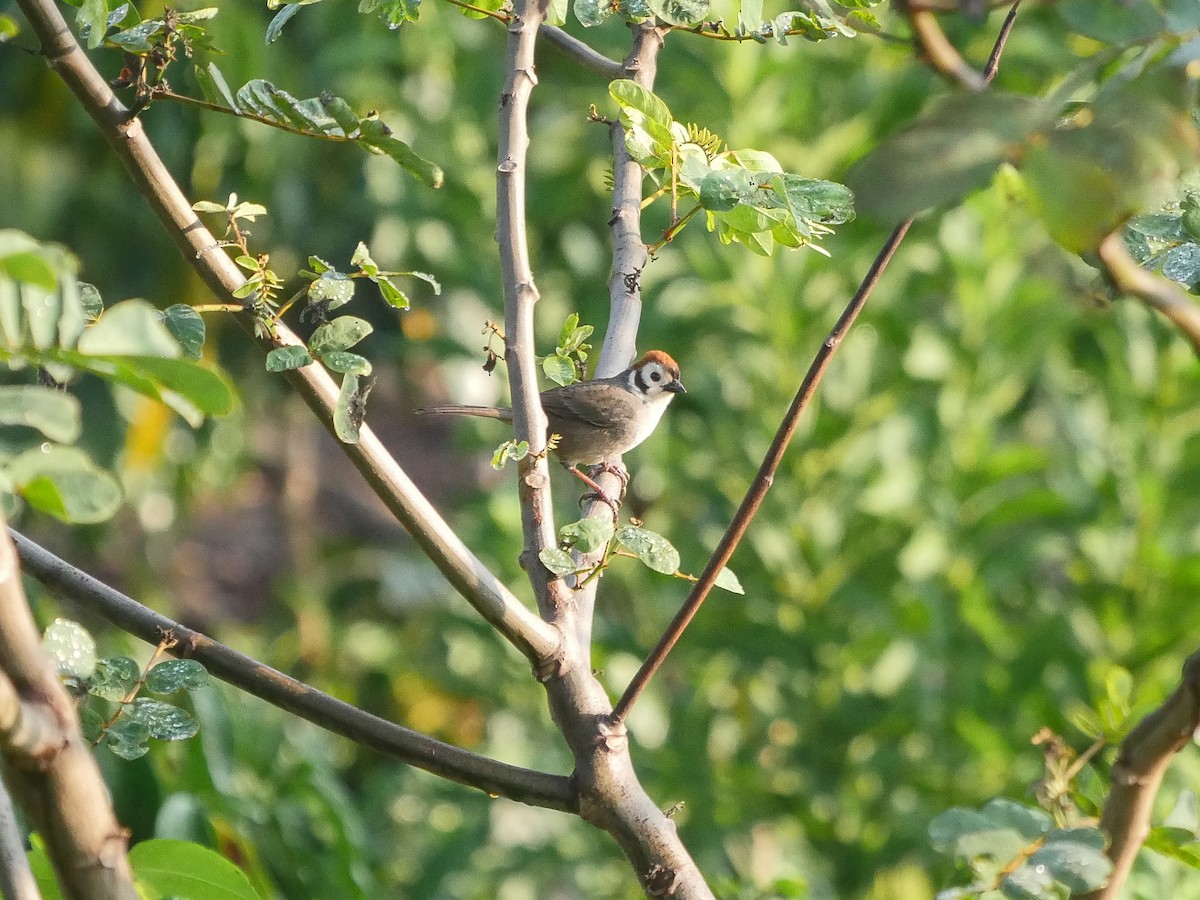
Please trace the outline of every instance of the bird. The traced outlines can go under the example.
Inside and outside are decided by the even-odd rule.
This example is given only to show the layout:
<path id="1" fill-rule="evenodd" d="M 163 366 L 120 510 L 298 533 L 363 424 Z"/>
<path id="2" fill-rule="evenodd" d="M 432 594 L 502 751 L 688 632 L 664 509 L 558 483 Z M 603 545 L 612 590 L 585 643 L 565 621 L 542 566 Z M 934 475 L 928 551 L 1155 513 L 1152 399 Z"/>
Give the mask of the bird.
<path id="1" fill-rule="evenodd" d="M 612 502 L 592 479 L 579 470 L 578 465 L 608 464 L 611 459 L 641 444 L 655 430 L 672 398 L 687 391 L 680 378 L 679 365 L 663 350 L 651 350 L 615 376 L 584 381 L 543 391 L 540 395 L 542 407 L 548 419 L 547 437 L 559 436 L 553 451 L 567 469 L 582 480 L 604 501 L 615 508 Z M 446 405 L 419 409 L 416 413 L 426 415 L 464 415 L 512 421 L 512 408 L 487 406 Z M 623 474 L 610 467 L 624 481 Z"/>

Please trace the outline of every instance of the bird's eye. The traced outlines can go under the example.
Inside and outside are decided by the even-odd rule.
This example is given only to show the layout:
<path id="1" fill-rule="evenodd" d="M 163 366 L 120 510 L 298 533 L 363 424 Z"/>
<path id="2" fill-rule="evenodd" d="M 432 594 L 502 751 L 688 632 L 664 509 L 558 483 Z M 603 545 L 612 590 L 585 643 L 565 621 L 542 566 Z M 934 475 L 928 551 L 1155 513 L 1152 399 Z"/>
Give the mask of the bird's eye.
<path id="1" fill-rule="evenodd" d="M 651 380 L 656 382 L 661 381 L 662 376 L 659 372 L 655 372 L 651 374 Z"/>

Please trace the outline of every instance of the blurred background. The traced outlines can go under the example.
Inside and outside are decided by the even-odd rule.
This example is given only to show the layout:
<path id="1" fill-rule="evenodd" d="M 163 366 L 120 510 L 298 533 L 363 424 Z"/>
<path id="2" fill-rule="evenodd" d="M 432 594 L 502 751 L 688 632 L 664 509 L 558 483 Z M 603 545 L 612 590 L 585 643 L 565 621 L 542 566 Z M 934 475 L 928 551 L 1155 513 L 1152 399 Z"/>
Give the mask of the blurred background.
<path id="1" fill-rule="evenodd" d="M 1199 629 L 1200 373 L 1187 343 L 1137 305 L 1103 301 L 1093 270 L 1055 246 L 1021 202 L 1019 185 L 1004 177 L 957 208 L 918 221 L 831 369 L 733 566 L 747 593 L 713 595 L 630 720 L 638 772 L 662 808 L 675 804 L 682 836 L 723 897 L 929 898 L 947 875 L 927 845 L 926 824 L 940 811 L 1002 795 L 1029 801 L 1043 761 L 1031 737 L 1045 725 L 1082 750 L 1091 740 L 1070 723 L 1122 668 L 1131 671 L 1138 709 L 1168 694 Z M 238 410 L 195 431 L 162 407 L 84 381 L 86 448 L 120 473 L 128 504 L 109 525 L 72 529 L 35 516 L 14 524 L 78 565 L 147 603 L 349 702 L 439 738 L 510 762 L 567 774 L 571 763 L 526 666 L 439 578 L 235 322 L 208 315 L 207 357 L 230 373 L 241 395 Z M 334 1 L 303 8 L 270 47 L 262 39 L 273 13 L 251 2 L 224 3 L 210 27 L 231 87 L 260 76 L 299 98 L 329 90 L 382 120 L 447 174 L 440 192 L 420 186 L 388 159 L 160 101 L 141 116 L 169 167 L 192 200 L 238 198 L 266 205 L 249 245 L 290 276 L 313 254 L 344 270 L 360 239 L 384 268 L 429 271 L 444 293 L 412 281 L 413 309 L 398 314 L 363 285 L 351 311 L 377 328 L 363 347 L 378 375 L 367 420 L 474 550 L 526 598 L 513 470 L 491 471 L 491 450 L 509 435 L 495 422 L 417 419 L 414 408 L 443 400 L 507 402 L 504 371 L 484 372 L 484 321 L 502 317 L 494 226 L 495 113 L 506 32 L 429 0 L 418 24 L 395 31 Z M 487 797 L 370 753 L 231 690 L 212 688 L 194 695 L 202 735 L 129 764 L 99 751 L 133 838 L 184 836 L 221 848 L 273 896 L 292 898 L 624 898 L 641 894 L 610 839 L 571 817 Z M 830 257 L 806 250 L 764 258 L 719 242 L 696 220 L 646 268 L 640 349 L 664 348 L 680 362 L 687 387 L 651 440 L 626 458 L 633 477 L 628 510 L 679 547 L 685 572 L 699 572 L 746 488 L 807 365 L 891 226 L 860 218 L 823 243 Z M 657 89 L 678 120 L 699 122 L 735 146 L 771 151 L 790 172 L 838 181 L 850 165 L 946 89 L 905 42 L 870 36 L 786 45 L 726 44 L 676 32 L 661 56 Z M 82 112 L 36 54 L 28 29 L 0 48 L 0 225 L 70 246 L 108 302 L 139 295 L 158 305 L 211 303 Z M 543 354 L 571 311 L 602 334 L 607 321 L 609 132 L 587 120 L 590 103 L 611 114 L 605 81 L 543 46 L 532 116 L 530 219 Z M 687 585 L 618 559 L 600 586 L 594 663 L 615 697 L 686 594 Z M 1064 28 L 1052 3 L 1023 10 L 996 83 L 1003 90 L 1041 93 L 1096 48 Z M 1173 863 L 1148 857 L 1135 876 L 1131 896 L 1200 898 L 1200 887 Z M 950 37 L 972 62 L 987 59 L 1003 10 L 981 19 L 945 17 Z M 94 629 L 104 654 L 152 652 L 71 608 L 64 611 Z M 615 59 L 626 54 L 628 32 L 615 21 L 581 35 Z M 1161 802 L 1166 810 L 1200 772 L 1190 749 L 1173 769 Z M 561 524 L 575 519 L 575 485 L 555 481 Z M 661 203 L 646 214 L 651 243 L 669 219 Z M 200 96 L 185 65 L 169 77 L 175 90 Z M 123 63 L 111 50 L 92 55 L 111 78 Z M 61 608 L 42 595 L 38 615 L 47 623 Z M 904 25 L 881 10 L 889 33 Z"/>

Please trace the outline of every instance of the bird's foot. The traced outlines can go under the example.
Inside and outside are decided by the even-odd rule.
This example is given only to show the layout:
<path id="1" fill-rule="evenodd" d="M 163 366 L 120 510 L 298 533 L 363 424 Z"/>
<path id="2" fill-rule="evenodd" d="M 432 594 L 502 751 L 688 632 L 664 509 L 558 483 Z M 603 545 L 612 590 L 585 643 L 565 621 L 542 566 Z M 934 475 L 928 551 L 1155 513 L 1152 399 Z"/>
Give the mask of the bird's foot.
<path id="1" fill-rule="evenodd" d="M 568 466 L 568 470 L 591 489 L 580 498 L 580 504 L 592 500 L 602 502 L 609 506 L 613 514 L 614 522 L 619 520 L 620 499 L 614 499 L 591 477 L 581 471 L 575 466 Z"/>

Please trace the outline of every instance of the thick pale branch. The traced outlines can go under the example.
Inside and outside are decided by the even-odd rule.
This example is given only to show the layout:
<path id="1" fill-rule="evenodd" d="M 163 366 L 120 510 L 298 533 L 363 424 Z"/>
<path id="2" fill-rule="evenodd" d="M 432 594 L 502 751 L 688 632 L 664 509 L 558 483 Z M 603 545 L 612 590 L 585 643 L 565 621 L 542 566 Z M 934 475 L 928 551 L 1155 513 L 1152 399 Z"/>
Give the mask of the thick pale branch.
<path id="1" fill-rule="evenodd" d="M 545 14 L 545 3 L 529 2 L 515 5 L 509 27 L 505 80 L 499 106 L 497 185 L 497 234 L 505 304 L 505 342 L 516 439 L 527 441 L 532 452 L 517 465 L 525 547 L 522 558 L 544 618 L 562 625 L 561 619 L 572 616 L 569 593 L 562 581 L 552 576 L 540 562 L 539 551 L 556 544 L 548 464 L 546 457 L 547 421 L 539 396 L 535 355 L 534 308 L 539 298 L 530 262 L 527 238 L 526 213 L 527 154 L 529 142 L 527 119 L 529 101 L 536 83 L 535 48 L 538 31 Z"/>
<path id="2" fill-rule="evenodd" d="M 1103 240 L 1097 250 L 1098 256 L 1114 286 L 1120 291 L 1137 299 L 1149 307 L 1156 310 L 1169 320 L 1192 345 L 1195 351 L 1200 355 L 1200 308 L 1182 287 L 1163 276 L 1143 269 L 1129 253 L 1119 232 L 1115 232 Z"/>
<path id="3" fill-rule="evenodd" d="M 38 36 L 50 64 L 89 113 L 184 256 L 217 297 L 226 297 L 244 283 L 243 275 L 198 218 L 146 136 L 140 119 L 132 118 L 76 42 L 52 0 L 19 0 L 19 5 Z M 368 426 L 362 428 L 358 444 L 339 444 L 368 483 L 460 594 L 466 599 L 539 669 L 558 654 L 560 641 L 557 631 L 526 608 L 486 566 L 473 555 L 413 484 Z M 288 380 L 331 433 L 339 387 L 320 365 L 311 365 L 288 373 Z M 261 339 L 266 346 L 301 345 L 300 339 L 280 322 L 272 335 Z M 254 326 L 249 316 L 237 318 L 251 332 Z"/>
<path id="4" fill-rule="evenodd" d="M 59 679 L 52 659 L 45 653 L 23 590 L 17 555 L 5 529 L 0 532 L 0 614 L 0 666 L 4 683 L 4 725 L 13 728 L 4 735 L 5 781 L 37 831 L 42 835 L 65 897 L 75 900 L 138 900 L 126 856 L 127 834 L 115 817 L 108 792 L 92 752 L 81 737 L 73 703 Z M 46 733 L 57 729 L 56 737 Z"/>
<path id="5" fill-rule="evenodd" d="M 644 177 L 642 168 L 630 155 L 626 147 L 624 129 L 618 121 L 610 124 L 613 151 L 613 206 L 609 223 L 612 236 L 612 270 L 609 281 L 609 321 L 594 377 L 610 377 L 622 371 L 634 357 L 641 314 L 641 274 L 647 262 L 647 249 L 641 235 L 642 187 Z M 667 28 L 648 22 L 630 25 L 633 36 L 632 47 L 623 64 L 620 77 L 631 79 L 648 90 L 653 89 L 659 55 Z M 576 592 L 577 628 L 582 652 L 590 657 L 591 636 L 598 577 Z M 610 496 L 620 496 L 623 486 L 615 474 L 605 471 L 597 476 L 598 485 Z M 584 515 L 589 518 L 611 515 L 608 505 L 597 500 L 585 507 Z M 602 549 L 580 558 L 580 568 L 595 567 L 603 553 Z"/>
<path id="6" fill-rule="evenodd" d="M 27 857 L 22 834 L 16 818 L 14 807 L 6 786 L 0 782 L 0 895 L 7 900 L 43 900 Z"/>
<path id="7" fill-rule="evenodd" d="M 1179 687 L 1159 708 L 1145 717 L 1124 739 L 1112 771 L 1112 787 L 1099 825 L 1111 840 L 1107 852 L 1115 867 L 1105 888 L 1082 896 L 1080 900 L 1114 900 L 1118 897 L 1135 859 L 1150 830 L 1150 820 L 1155 798 L 1163 777 L 1176 753 L 1191 742 L 1200 724 L 1200 650 L 1185 662 Z"/>
<path id="8" fill-rule="evenodd" d="M 498 795 L 542 807 L 573 811 L 577 805 L 567 778 L 504 764 L 428 737 L 379 718 L 313 688 L 159 614 L 64 561 L 17 532 L 11 533 L 26 572 L 56 593 L 146 641 L 155 645 L 167 634 L 177 641 L 170 653 L 199 661 L 216 677 L 293 714 L 375 750 L 445 778 Z"/>

